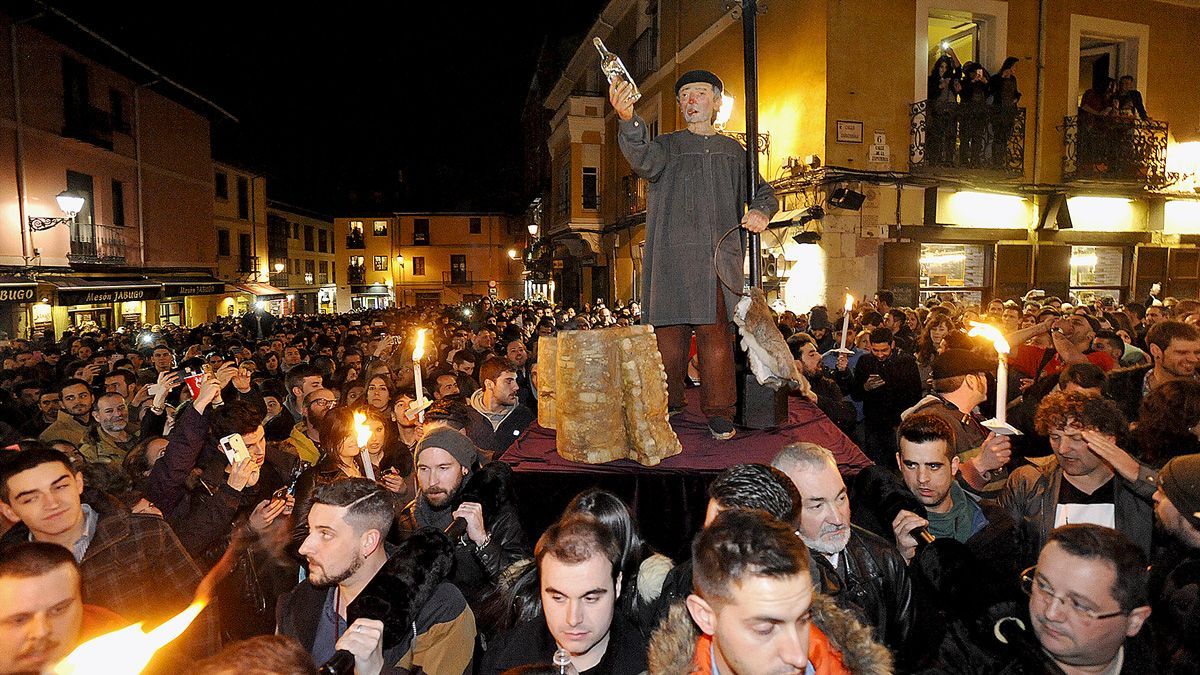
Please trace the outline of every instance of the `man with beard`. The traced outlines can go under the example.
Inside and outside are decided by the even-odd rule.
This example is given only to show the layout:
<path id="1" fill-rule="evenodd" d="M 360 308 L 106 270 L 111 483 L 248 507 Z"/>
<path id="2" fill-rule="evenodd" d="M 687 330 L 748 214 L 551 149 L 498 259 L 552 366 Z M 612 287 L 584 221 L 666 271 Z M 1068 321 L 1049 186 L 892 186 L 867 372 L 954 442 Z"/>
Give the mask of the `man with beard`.
<path id="1" fill-rule="evenodd" d="M 58 411 L 56 420 L 39 436 L 39 440 L 47 443 L 59 440 L 64 440 L 78 447 L 84 442 L 90 422 L 90 414 L 94 401 L 94 397 L 88 383 L 78 378 L 70 378 L 62 382 L 58 388 L 63 407 Z"/>
<path id="2" fill-rule="evenodd" d="M 492 356 L 480 366 L 479 375 L 482 386 L 471 395 L 469 402 L 471 409 L 467 434 L 478 448 L 482 449 L 491 458 L 505 451 L 533 420 L 533 413 L 518 401 L 519 386 L 515 369 L 506 360 Z"/>
<path id="3" fill-rule="evenodd" d="M 39 542 L 25 542 L 10 549 L 0 564 L 0 674 L 37 673 L 46 672 L 82 642 L 103 633 L 123 627 L 125 623 L 115 614 L 99 607 L 84 604 L 82 599 L 80 570 L 70 551 L 61 546 Z"/>
<path id="4" fill-rule="evenodd" d="M 309 577 L 278 601 L 278 633 L 297 639 L 312 656 L 316 665 L 325 664 L 340 649 L 353 654 L 355 675 L 376 675 L 382 672 L 420 672 L 457 675 L 470 672 L 475 635 L 474 617 L 458 590 L 449 584 L 440 584 L 413 618 L 413 640 L 405 640 L 385 653 L 383 646 L 383 621 L 360 618 L 349 624 L 346 610 L 387 563 L 389 554 L 384 543 L 393 524 L 394 511 L 389 494 L 373 481 L 349 477 L 316 487 L 308 515 L 309 532 L 298 551 L 308 562 Z"/>
<path id="5" fill-rule="evenodd" d="M 912 494 L 928 511 L 926 519 L 908 510 L 900 510 L 891 525 L 898 549 L 907 562 L 911 562 L 918 545 L 912 534 L 914 528 L 925 527 L 936 538 L 952 538 L 964 544 L 988 570 L 992 579 L 1001 582 L 1009 582 L 1018 572 L 1015 524 L 1005 510 L 989 500 L 975 500 L 961 488 L 955 478 L 961 462 L 954 451 L 955 432 L 944 419 L 930 414 L 918 414 L 907 417 L 898 428 L 900 450 L 896 457 L 901 477 Z"/>
<path id="6" fill-rule="evenodd" d="M 1142 401 L 1151 390 L 1165 382 L 1177 379 L 1197 379 L 1197 366 L 1200 362 L 1200 329 L 1193 325 L 1169 320 L 1156 322 L 1147 333 L 1145 339 L 1152 361 L 1151 365 L 1135 366 L 1111 372 L 1107 377 L 1107 387 L 1110 396 L 1119 406 L 1128 419 L 1136 419 Z"/>
<path id="7" fill-rule="evenodd" d="M 806 333 L 795 333 L 787 341 L 797 365 L 808 381 L 813 392 L 817 394 L 817 405 L 846 435 L 853 435 L 857 420 L 857 411 L 853 403 L 846 398 L 837 384 L 826 372 L 822 362 L 822 354 L 818 351 L 815 339 Z M 797 391 L 793 391 L 792 395 L 802 395 Z"/>
<path id="8" fill-rule="evenodd" d="M 128 417 L 128 407 L 123 396 L 117 393 L 105 393 L 96 399 L 92 415 L 96 423 L 88 431 L 85 442 L 79 447 L 79 453 L 91 464 L 113 464 L 120 465 L 128 453 L 138 442 L 139 436 L 136 430 L 130 428 Z"/>
<path id="9" fill-rule="evenodd" d="M 461 590 L 476 609 L 494 589 L 501 572 L 528 555 L 528 545 L 516 511 L 511 502 L 503 502 L 495 513 L 486 513 L 481 502 L 488 496 L 492 503 L 502 502 L 494 495 L 462 494 L 464 486 L 477 470 L 478 450 L 469 438 L 451 428 L 442 426 L 428 431 L 417 445 L 415 456 L 418 495 L 396 519 L 402 539 L 423 526 L 445 531 L 459 518 L 464 532 L 454 539 L 455 566 L 449 580 Z M 507 492 L 507 487 L 488 485 L 489 490 Z"/>
<path id="10" fill-rule="evenodd" d="M 41 391 L 37 402 L 38 412 L 20 429 L 26 437 L 37 437 L 57 420 L 57 415 L 62 406 L 61 394 L 57 389 Z"/>
<path id="11" fill-rule="evenodd" d="M 337 402 L 337 398 L 331 390 L 323 388 L 317 388 L 303 396 L 302 419 L 294 425 L 289 440 L 296 451 L 298 457 L 303 461 L 314 466 L 320 458 L 318 447 L 320 441 L 319 430 L 322 421 L 328 412 Z"/>
<path id="12" fill-rule="evenodd" d="M 826 567 L 821 591 L 832 596 L 837 605 L 858 615 L 864 624 L 871 626 L 877 640 L 890 648 L 902 664 L 917 656 L 908 649 L 914 624 L 914 605 L 912 587 L 903 559 L 889 542 L 851 524 L 849 496 L 835 459 L 829 450 L 813 443 L 801 442 L 786 446 L 772 461 L 772 465 L 788 476 L 799 491 L 802 498 L 797 532 L 811 551 L 814 563 Z M 826 579 L 836 579 L 836 584 L 829 583 Z"/>
<path id="13" fill-rule="evenodd" d="M 285 406 L 295 419 L 301 418 L 303 414 L 301 403 L 308 394 L 324 386 L 324 379 L 320 370 L 311 364 L 299 364 L 288 371 L 285 379 L 288 395 L 285 401 Z"/>
<path id="14" fill-rule="evenodd" d="M 1172 458 L 1159 473 L 1159 490 L 1154 494 L 1156 522 L 1160 532 L 1168 535 L 1173 546 L 1159 547 L 1152 565 L 1151 589 L 1155 588 L 1152 619 L 1160 670 L 1164 672 L 1185 672 L 1200 662 L 1200 649 L 1194 629 L 1200 620 L 1200 453 Z"/>
<path id="15" fill-rule="evenodd" d="M 608 93 L 618 119 L 618 144 L 634 172 L 649 182 L 643 275 L 644 323 L 653 325 L 667 377 L 669 409 L 682 410 L 686 404 L 685 385 L 692 336 L 695 332 L 701 372 L 701 408 L 712 436 L 722 441 L 736 434 L 732 421 L 736 400 L 730 320 L 744 279 L 743 264 L 745 253 L 741 237 L 720 238 L 736 223 L 752 233 L 762 232 L 779 206 L 772 188 L 761 176 L 754 176 L 754 195 L 748 195 L 745 149 L 737 141 L 719 134 L 713 123 L 722 103 L 723 82 L 717 75 L 703 69 L 685 72 L 675 83 L 675 96 L 687 128 L 651 138 L 647 123 L 635 113 L 632 83 L 613 81 Z M 732 289 L 724 289 L 718 278 Z"/>
<path id="16" fill-rule="evenodd" d="M 1089 523 L 1117 529 L 1126 535 L 1148 555 L 1150 551 L 1153 525 L 1152 499 L 1157 485 L 1156 472 L 1141 464 L 1118 446 L 1117 441 L 1127 432 L 1125 418 L 1111 400 L 1073 392 L 1055 391 L 1044 398 L 1036 413 L 1035 424 L 1038 435 L 1048 436 L 1053 455 L 1041 464 L 1021 466 L 1011 474 L 998 500 L 1019 526 L 1024 548 L 1024 561 L 1031 561 L 1047 542 L 1052 529 L 1066 524 Z"/>

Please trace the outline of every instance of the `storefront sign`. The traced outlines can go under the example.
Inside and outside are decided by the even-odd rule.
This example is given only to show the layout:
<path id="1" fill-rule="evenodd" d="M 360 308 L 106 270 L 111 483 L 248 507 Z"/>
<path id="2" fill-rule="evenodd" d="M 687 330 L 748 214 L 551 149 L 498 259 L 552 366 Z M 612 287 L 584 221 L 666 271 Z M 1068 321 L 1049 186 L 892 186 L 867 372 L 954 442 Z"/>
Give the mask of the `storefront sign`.
<path id="1" fill-rule="evenodd" d="M 32 285 L 25 287 L 0 287 L 0 302 L 32 302 L 35 298 L 36 285 Z"/>
<path id="2" fill-rule="evenodd" d="M 161 286 L 148 286 L 144 287 L 110 288 L 104 289 L 82 289 L 58 290 L 57 305 L 64 306 L 87 304 L 96 304 L 131 301 L 156 299 L 160 296 Z"/>
<path id="3" fill-rule="evenodd" d="M 203 282 L 181 283 L 164 282 L 163 286 L 164 290 L 163 295 L 167 297 L 201 295 L 216 294 L 225 293 L 225 285 L 223 282 L 215 281 L 213 282 Z"/>

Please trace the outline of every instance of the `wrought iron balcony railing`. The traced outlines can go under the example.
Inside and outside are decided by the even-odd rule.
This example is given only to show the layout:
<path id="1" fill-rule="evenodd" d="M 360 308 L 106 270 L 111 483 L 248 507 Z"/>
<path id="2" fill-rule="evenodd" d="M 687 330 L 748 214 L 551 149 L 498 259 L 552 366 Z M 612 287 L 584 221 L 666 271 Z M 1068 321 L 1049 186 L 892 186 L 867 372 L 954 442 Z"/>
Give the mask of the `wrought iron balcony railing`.
<path id="1" fill-rule="evenodd" d="M 1004 111 L 989 106 L 973 107 L 968 104 L 958 104 L 953 107 L 941 108 L 925 100 L 911 104 L 910 111 L 910 172 L 936 172 L 948 169 L 998 172 L 1012 176 L 1021 176 L 1024 172 L 1024 149 L 1026 118 L 1026 108 L 1020 107 Z"/>
<path id="2" fill-rule="evenodd" d="M 623 192 L 623 205 L 621 217 L 630 217 L 645 213 L 647 206 L 647 183 L 645 179 L 635 175 L 629 175 L 622 178 Z"/>
<path id="3" fill-rule="evenodd" d="M 241 274 L 253 274 L 257 275 L 258 269 L 258 260 L 257 256 L 247 256 L 243 255 L 238 257 L 238 263 L 237 272 Z"/>
<path id="4" fill-rule="evenodd" d="M 68 259 L 70 263 L 123 264 L 126 260 L 126 241 L 120 228 L 101 225 L 74 225 L 71 230 L 70 249 Z"/>
<path id="5" fill-rule="evenodd" d="M 658 52 L 657 48 L 658 38 L 658 31 L 652 27 L 644 30 L 631 46 L 630 51 L 631 56 L 630 71 L 636 81 L 642 81 L 658 70 Z"/>
<path id="6" fill-rule="evenodd" d="M 1160 186 L 1168 182 L 1167 163 L 1168 122 L 1161 120 L 1143 120 L 1139 118 L 1094 116 L 1086 114 L 1065 117 L 1062 128 L 1064 136 L 1063 181 L 1090 180 L 1140 183 L 1148 187 Z"/>
<path id="7" fill-rule="evenodd" d="M 472 274 L 468 271 L 442 271 L 442 282 L 444 286 L 469 286 L 474 283 Z"/>

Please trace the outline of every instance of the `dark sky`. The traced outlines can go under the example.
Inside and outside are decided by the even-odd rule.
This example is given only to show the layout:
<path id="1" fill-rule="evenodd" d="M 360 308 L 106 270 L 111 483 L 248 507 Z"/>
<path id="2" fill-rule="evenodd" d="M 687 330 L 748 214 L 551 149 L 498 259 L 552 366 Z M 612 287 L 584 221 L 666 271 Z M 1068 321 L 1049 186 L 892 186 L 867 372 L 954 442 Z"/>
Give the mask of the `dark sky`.
<path id="1" fill-rule="evenodd" d="M 262 169 L 268 176 L 269 197 L 331 213 L 355 208 L 346 199 L 356 192 L 365 211 L 373 192 L 383 192 L 386 209 L 520 207 L 521 142 L 519 116 L 539 51 L 547 35 L 552 45 L 588 29 L 604 4 L 603 0 L 434 1 L 338 2 L 271 2 L 211 0 L 207 2 L 52 0 L 49 2 L 174 79 L 215 101 L 241 119 L 241 125 L 222 124 L 214 128 L 214 156 Z"/>

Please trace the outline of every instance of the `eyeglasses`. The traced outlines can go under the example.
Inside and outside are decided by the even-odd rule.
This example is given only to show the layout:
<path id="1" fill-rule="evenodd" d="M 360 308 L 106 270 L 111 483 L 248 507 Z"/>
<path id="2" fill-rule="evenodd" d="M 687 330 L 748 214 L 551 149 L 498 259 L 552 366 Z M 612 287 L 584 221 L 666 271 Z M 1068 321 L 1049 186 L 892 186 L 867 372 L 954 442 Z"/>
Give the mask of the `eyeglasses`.
<path id="1" fill-rule="evenodd" d="M 309 402 L 309 406 L 328 407 L 332 406 L 336 404 L 336 399 L 318 398 L 320 399 L 314 399 Z"/>
<path id="2" fill-rule="evenodd" d="M 1022 591 L 1036 601 L 1048 604 L 1056 600 L 1062 603 L 1064 610 L 1078 618 L 1094 621 L 1101 620 L 1129 613 L 1121 610 L 1103 613 L 1083 605 L 1077 600 L 1068 596 L 1062 596 L 1055 594 L 1053 589 L 1044 579 L 1038 577 L 1036 566 L 1032 566 L 1023 571 L 1020 578 Z"/>

